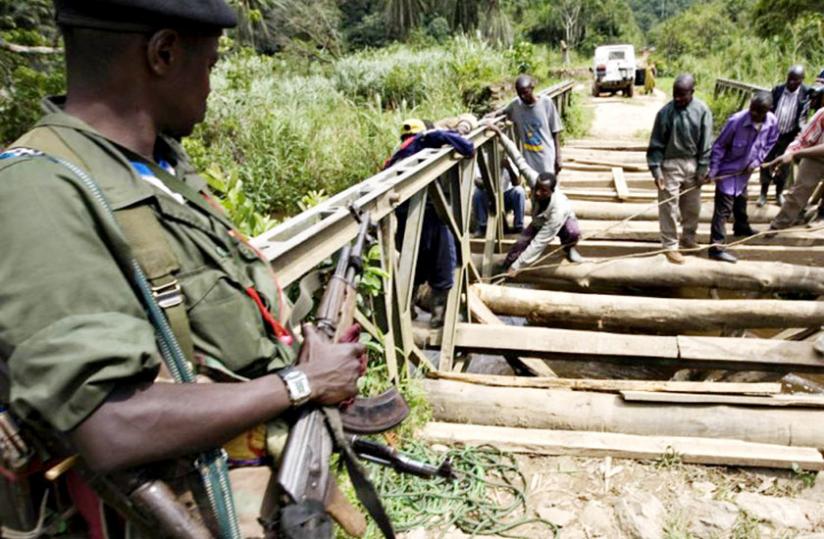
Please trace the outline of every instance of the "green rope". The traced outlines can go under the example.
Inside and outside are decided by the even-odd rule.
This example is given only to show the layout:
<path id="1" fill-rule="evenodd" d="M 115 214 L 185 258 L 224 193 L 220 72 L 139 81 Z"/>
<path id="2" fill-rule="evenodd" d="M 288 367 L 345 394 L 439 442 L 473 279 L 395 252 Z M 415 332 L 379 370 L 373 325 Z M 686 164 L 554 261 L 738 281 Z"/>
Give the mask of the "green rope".
<path id="1" fill-rule="evenodd" d="M 387 508 L 397 531 L 402 532 L 417 528 L 440 529 L 442 537 L 453 525 L 466 534 L 532 538 L 538 536 L 533 532 L 527 536 L 515 534 L 519 529 L 529 524 L 541 524 L 551 530 L 550 534 L 540 533 L 540 537 L 558 537 L 558 528 L 550 522 L 531 514 L 527 505 L 526 492 L 526 481 L 513 455 L 489 446 L 452 448 L 444 454 L 436 453 L 420 442 L 413 442 L 403 448 L 404 452 L 417 459 L 434 462 L 448 457 L 458 477 L 455 481 L 421 479 L 413 476 L 396 474 L 393 470 L 377 466 L 370 466 L 370 473 Z"/>

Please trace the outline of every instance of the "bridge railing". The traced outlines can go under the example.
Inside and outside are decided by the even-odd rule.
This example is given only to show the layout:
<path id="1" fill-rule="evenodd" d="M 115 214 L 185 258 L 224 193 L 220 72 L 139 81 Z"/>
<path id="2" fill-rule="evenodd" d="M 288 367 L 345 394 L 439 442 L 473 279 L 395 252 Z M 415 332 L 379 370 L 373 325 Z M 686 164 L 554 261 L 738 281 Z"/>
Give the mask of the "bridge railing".
<path id="1" fill-rule="evenodd" d="M 728 95 L 738 96 L 738 109 L 743 108 L 751 98 L 753 94 L 759 91 L 767 91 L 770 89 L 759 86 L 730 79 L 722 78 L 717 78 L 714 90 L 714 98 L 717 99 L 721 96 Z"/>
<path id="2" fill-rule="evenodd" d="M 383 293 L 372 320 L 357 312 L 356 317 L 363 327 L 383 342 L 390 377 L 396 380 L 400 363 L 409 359 L 416 364 L 430 363 L 414 342 L 412 320 L 414 279 L 425 207 L 429 198 L 456 238 L 458 261 L 454 285 L 448 296 L 438 369 L 452 370 L 454 354 L 455 328 L 461 316 L 468 320 L 467 291 L 470 283 L 492 273 L 492 255 L 501 250 L 504 217 L 500 175 L 504 151 L 497 138 L 489 130 L 479 127 L 468 135 L 477 149 L 475 157 L 463 158 L 449 148 L 425 150 L 345 190 L 253 239 L 253 243 L 267 258 L 283 287 L 298 281 L 355 238 L 359 226 L 349 212 L 349 206 L 369 212 L 378 225 L 378 241 L 381 267 L 387 276 L 383 281 Z M 492 201 L 487 225 L 484 257 L 480 268 L 472 262 L 470 246 L 470 226 L 472 198 L 475 187 L 476 164 Z M 553 99 L 560 113 L 565 112 L 569 107 L 573 81 L 563 81 L 540 93 Z M 400 251 L 396 249 L 395 238 L 398 225 L 394 210 L 405 201 L 410 204 Z"/>

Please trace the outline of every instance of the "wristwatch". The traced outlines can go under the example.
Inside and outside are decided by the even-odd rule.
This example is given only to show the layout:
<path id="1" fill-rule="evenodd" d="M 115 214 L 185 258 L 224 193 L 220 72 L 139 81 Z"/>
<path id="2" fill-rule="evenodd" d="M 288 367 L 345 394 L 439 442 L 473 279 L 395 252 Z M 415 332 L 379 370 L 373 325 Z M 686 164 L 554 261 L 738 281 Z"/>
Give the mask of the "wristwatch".
<path id="1" fill-rule="evenodd" d="M 311 387 L 307 376 L 301 371 L 292 367 L 287 367 L 276 372 L 278 375 L 283 380 L 286 386 L 290 401 L 293 407 L 298 407 L 309 401 L 312 393 Z"/>

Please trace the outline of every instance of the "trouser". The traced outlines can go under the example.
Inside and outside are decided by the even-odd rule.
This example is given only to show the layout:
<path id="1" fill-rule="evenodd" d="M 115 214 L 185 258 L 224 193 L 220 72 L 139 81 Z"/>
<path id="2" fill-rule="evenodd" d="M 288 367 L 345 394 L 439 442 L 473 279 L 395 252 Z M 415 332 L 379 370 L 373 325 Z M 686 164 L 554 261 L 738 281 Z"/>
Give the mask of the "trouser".
<path id="1" fill-rule="evenodd" d="M 454 275 L 457 264 L 457 255 L 455 239 L 448 226 L 442 222 L 433 205 L 428 203 L 425 208 L 418 253 L 414 283 L 416 286 L 426 281 L 434 291 L 443 291 L 451 289 L 454 283 Z M 396 237 L 396 245 L 398 249 L 402 248 L 403 236 L 407 219 L 409 206 L 408 201 L 397 208 L 396 213 L 398 224 L 398 229 Z"/>
<path id="2" fill-rule="evenodd" d="M 530 224 L 521 234 L 515 244 L 508 252 L 505 261 L 505 267 L 511 266 L 527 248 L 538 233 L 539 229 Z M 577 244 L 581 236 L 581 230 L 576 217 L 573 216 L 568 218 L 559 231 L 557 236 L 566 251 Z"/>
<path id="3" fill-rule="evenodd" d="M 514 186 L 503 193 L 504 208 L 505 212 L 513 211 L 514 215 L 513 227 L 517 228 L 522 228 L 524 223 L 525 199 L 525 192 L 522 186 Z M 473 197 L 473 208 L 477 224 L 478 230 L 482 231 L 486 229 L 488 217 L 488 211 L 490 204 L 490 197 L 484 188 L 477 188 Z"/>
<path id="4" fill-rule="evenodd" d="M 771 227 L 777 229 L 782 229 L 792 226 L 796 222 L 818 184 L 824 177 L 824 160 L 808 158 L 804 158 L 799 162 L 797 178 L 793 186 L 785 196 L 784 202 L 779 213 L 772 222 Z"/>
<path id="5" fill-rule="evenodd" d="M 697 171 L 697 163 L 696 159 L 680 158 L 666 160 L 662 163 L 661 170 L 663 175 L 664 189 L 658 191 L 659 209 L 659 225 L 662 244 L 665 249 L 674 250 L 678 249 L 678 230 L 679 210 L 682 227 L 682 243 L 694 243 L 697 231 L 701 205 L 701 196 Z M 694 187 L 690 192 L 683 192 Z"/>
<path id="6" fill-rule="evenodd" d="M 766 197 L 769 190 L 770 183 L 774 181 L 776 196 L 782 194 L 784 189 L 791 165 L 782 165 L 776 171 L 774 175 L 768 169 L 762 169 L 760 173 L 761 191 L 761 195 Z M 798 132 L 792 132 L 780 135 L 775 145 L 766 157 L 764 163 L 769 162 L 784 154 L 788 146 L 795 138 Z"/>
<path id="7" fill-rule="evenodd" d="M 711 229 L 711 244 L 710 253 L 716 253 L 724 250 L 724 245 L 726 237 L 726 223 L 730 215 L 734 215 L 734 223 L 733 227 L 735 235 L 748 235 L 751 230 L 748 220 L 747 209 L 747 193 L 746 188 L 740 195 L 730 195 L 722 193 L 719 187 L 716 186 L 715 198 Z"/>

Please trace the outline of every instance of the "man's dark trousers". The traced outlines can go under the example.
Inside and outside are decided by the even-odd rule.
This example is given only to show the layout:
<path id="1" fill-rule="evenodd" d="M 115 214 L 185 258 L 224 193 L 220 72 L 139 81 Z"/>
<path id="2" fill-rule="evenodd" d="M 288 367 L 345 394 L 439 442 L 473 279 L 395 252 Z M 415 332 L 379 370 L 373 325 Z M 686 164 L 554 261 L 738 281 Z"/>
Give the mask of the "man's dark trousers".
<path id="1" fill-rule="evenodd" d="M 716 253 L 724 250 L 724 246 L 726 238 L 726 223 L 732 214 L 734 218 L 734 223 L 733 227 L 735 235 L 749 235 L 751 228 L 748 221 L 747 208 L 747 196 L 746 189 L 739 195 L 729 195 L 722 193 L 720 189 L 716 187 L 713 217 L 712 219 L 710 240 L 711 242 L 710 253 Z"/>
<path id="2" fill-rule="evenodd" d="M 766 197 L 768 193 L 770 183 L 774 181 L 775 185 L 776 196 L 782 194 L 786 183 L 787 176 L 789 175 L 790 165 L 782 165 L 776 171 L 775 176 L 771 175 L 770 170 L 762 169 L 760 173 L 761 190 L 761 194 Z M 780 135 L 775 145 L 765 159 L 765 163 L 769 162 L 784 154 L 788 146 L 798 136 L 798 131 L 790 131 L 792 132 Z"/>

